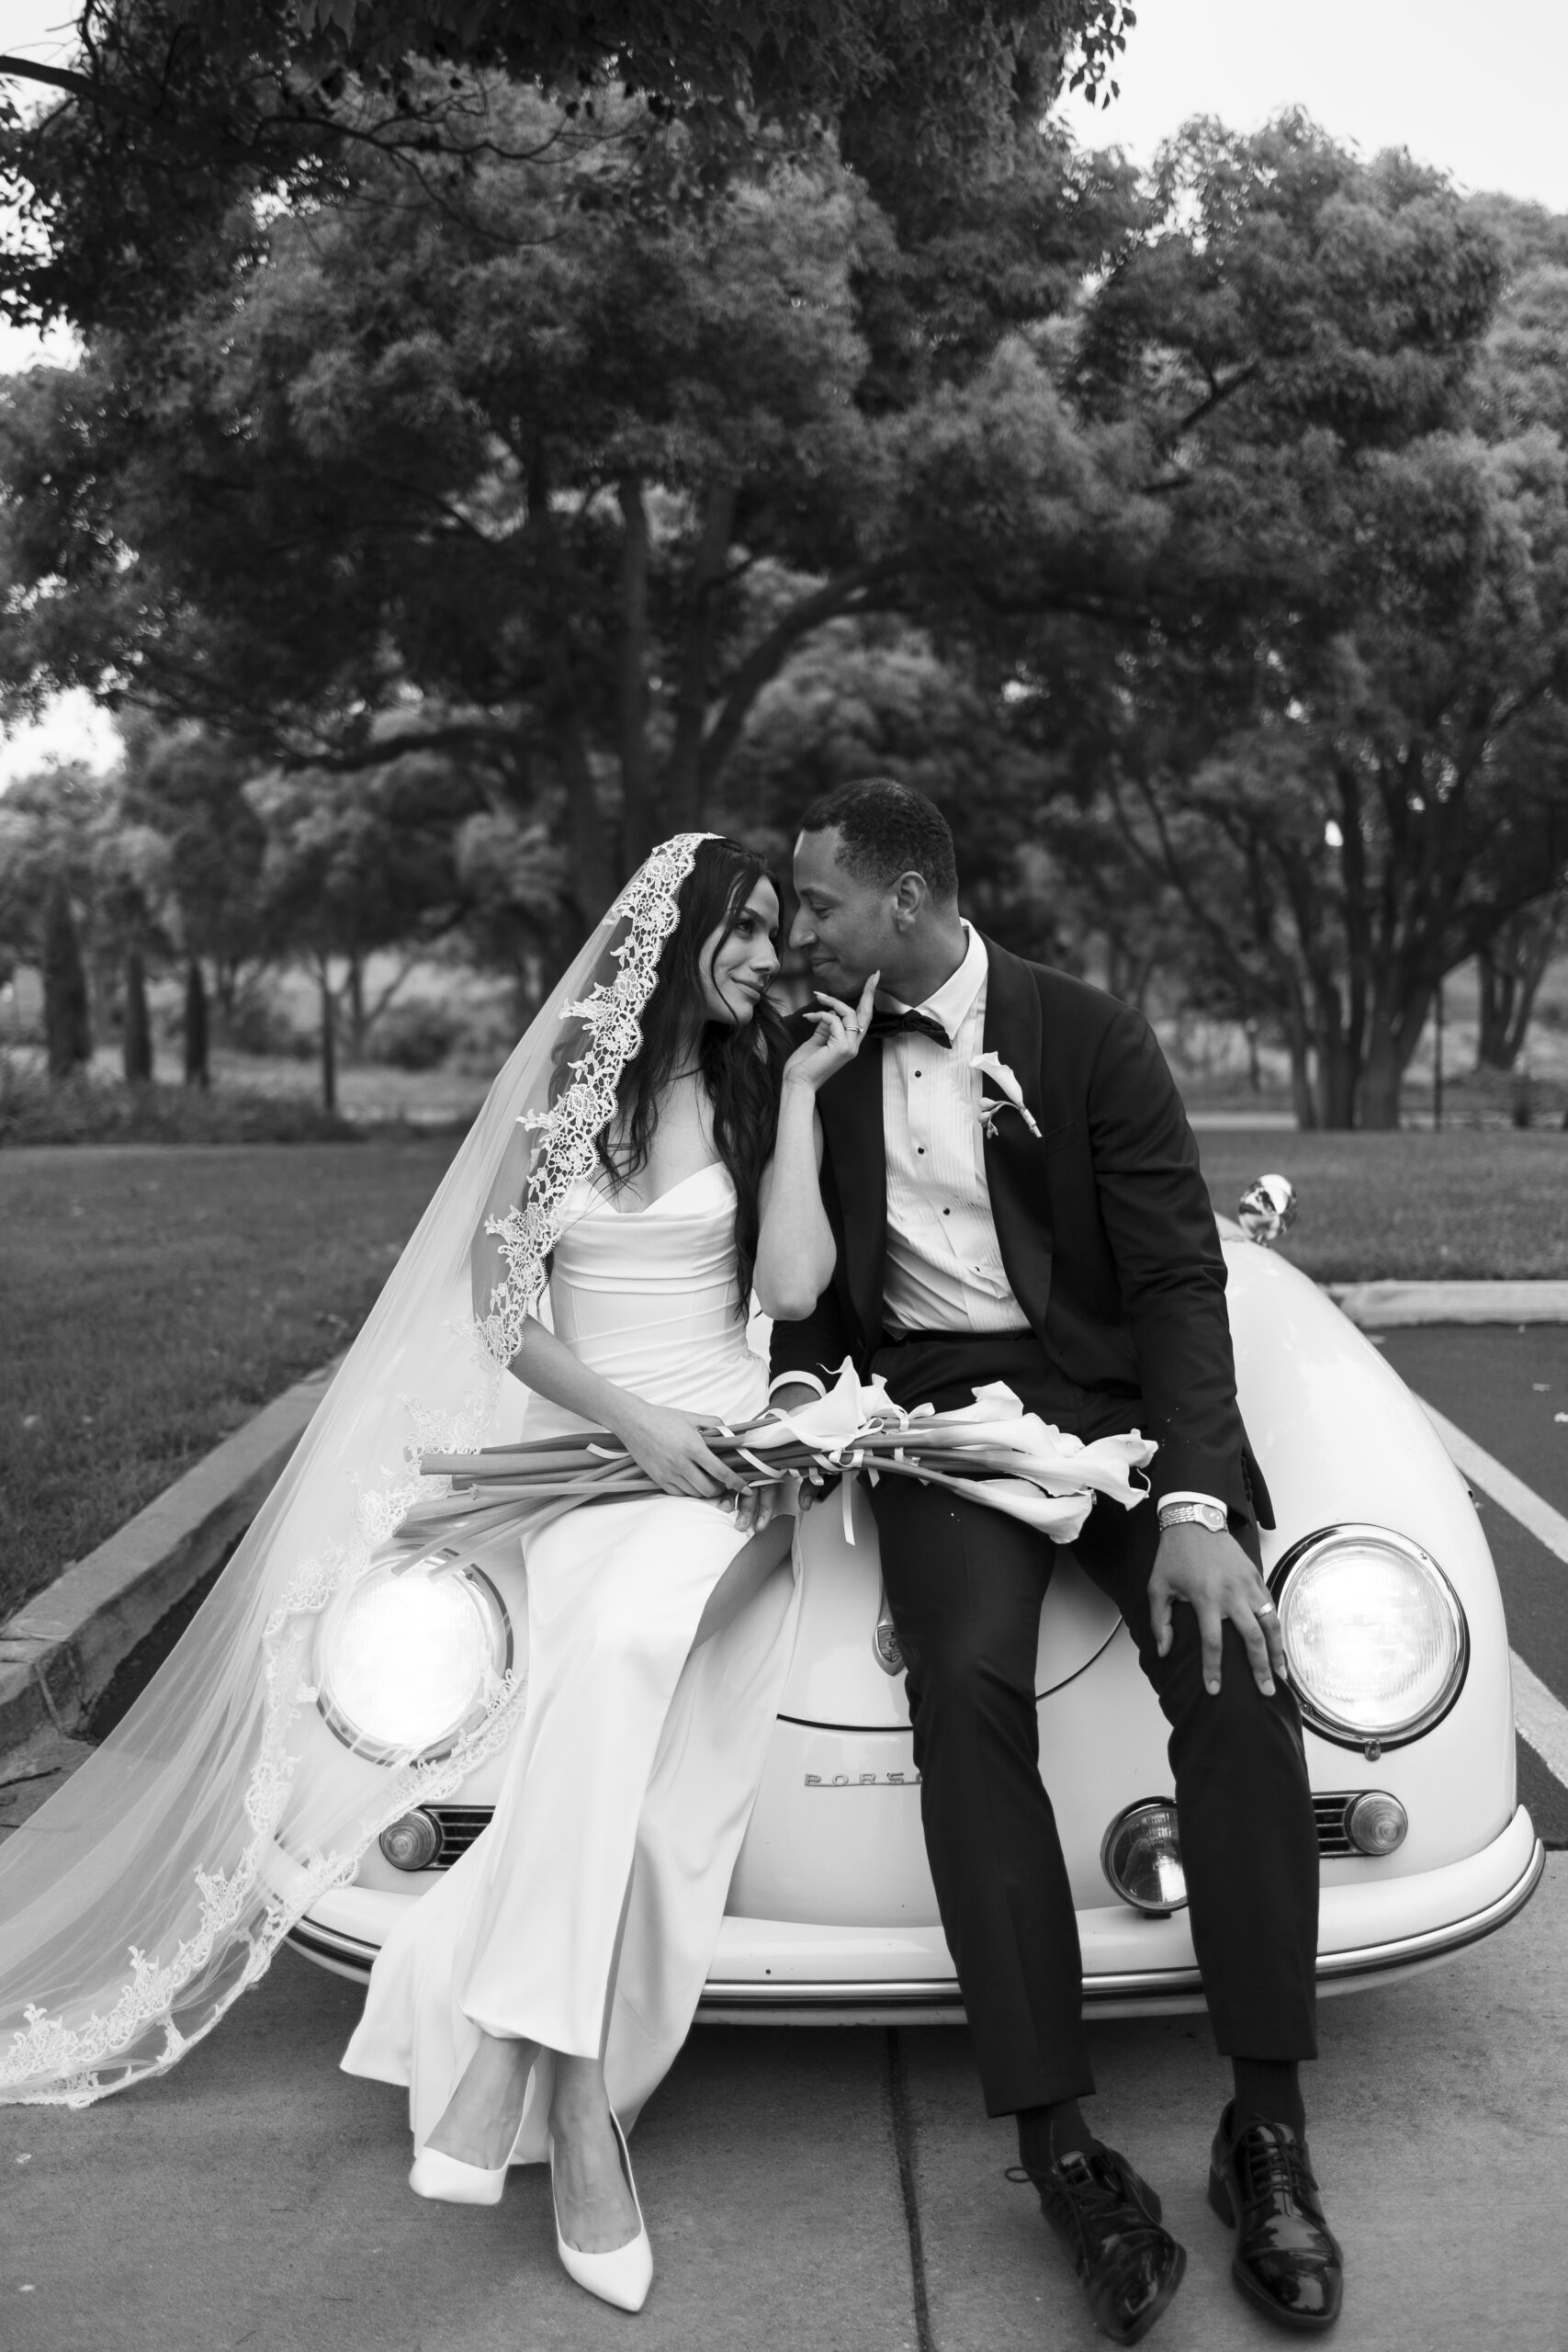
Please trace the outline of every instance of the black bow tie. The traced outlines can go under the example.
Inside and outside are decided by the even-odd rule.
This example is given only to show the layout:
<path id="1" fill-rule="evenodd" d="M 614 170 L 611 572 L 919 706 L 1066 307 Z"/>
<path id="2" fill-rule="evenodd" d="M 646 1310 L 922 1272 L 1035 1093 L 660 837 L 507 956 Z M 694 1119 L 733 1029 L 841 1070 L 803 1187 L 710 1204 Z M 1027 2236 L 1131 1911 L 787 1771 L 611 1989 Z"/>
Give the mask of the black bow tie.
<path id="1" fill-rule="evenodd" d="M 902 1012 L 888 1011 L 874 1011 L 866 1030 L 867 1038 L 885 1037 L 906 1033 L 918 1033 L 944 1048 L 951 1047 L 952 1040 L 943 1026 L 927 1012 L 918 1010 L 908 1010 Z"/>

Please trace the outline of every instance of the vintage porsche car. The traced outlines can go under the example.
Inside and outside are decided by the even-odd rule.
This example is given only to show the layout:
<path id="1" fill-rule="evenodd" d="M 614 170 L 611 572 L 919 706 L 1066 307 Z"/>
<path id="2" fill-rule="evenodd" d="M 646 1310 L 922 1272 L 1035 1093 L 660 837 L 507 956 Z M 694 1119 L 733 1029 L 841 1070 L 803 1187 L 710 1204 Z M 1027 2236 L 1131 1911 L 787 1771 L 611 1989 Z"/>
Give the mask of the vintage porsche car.
<path id="1" fill-rule="evenodd" d="M 1517 1794 L 1508 1644 L 1495 1574 L 1470 1494 L 1416 1397 L 1319 1287 L 1264 1245 L 1290 1207 L 1282 1179 L 1263 1178 L 1241 1204 L 1249 1231 L 1222 1224 L 1242 1408 L 1279 1517 L 1264 1553 L 1306 1731 L 1323 1880 L 1317 1975 L 1323 1992 L 1355 1989 L 1431 1965 L 1500 1927 L 1526 1904 L 1542 1871 L 1543 1849 Z M 901 1664 L 884 1603 L 874 1522 L 863 1492 L 854 1493 L 852 1544 L 838 1507 L 807 1513 L 801 1534 L 802 1607 L 794 1659 L 700 2013 L 714 2022 L 953 2022 L 963 2010 L 927 1865 Z M 1109 2016 L 1201 2008 L 1163 1719 L 1116 1611 L 1077 1567 L 1066 1550 L 1041 1615 L 1037 1675 L 1041 1769 L 1055 1803 L 1077 1910 L 1088 2009 Z M 436 1754 L 470 1720 L 485 1677 L 525 1662 L 525 1577 L 515 1537 L 507 1537 L 438 1580 L 373 1569 L 324 1616 L 318 1637 L 316 1718 L 303 1770 L 377 1777 L 383 1759 L 417 1738 Z M 362 1859 L 355 1880 L 318 1898 L 291 1932 L 297 1949 L 330 1970 L 364 1977 L 391 1923 L 484 1828 L 505 1768 L 504 1749 L 475 1770 L 451 1801 L 420 1807 L 393 1823 Z"/>

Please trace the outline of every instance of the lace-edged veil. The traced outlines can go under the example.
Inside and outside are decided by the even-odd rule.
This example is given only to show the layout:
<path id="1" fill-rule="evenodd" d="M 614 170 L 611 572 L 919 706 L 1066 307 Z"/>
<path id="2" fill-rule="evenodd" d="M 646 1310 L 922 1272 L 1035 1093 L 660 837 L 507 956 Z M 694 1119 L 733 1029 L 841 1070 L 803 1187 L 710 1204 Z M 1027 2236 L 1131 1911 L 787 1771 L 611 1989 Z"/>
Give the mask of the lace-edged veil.
<path id="1" fill-rule="evenodd" d="M 446 1797 L 511 1734 L 522 1691 L 513 1673 L 493 1674 L 477 1718 L 441 1757 L 395 1753 L 373 1780 L 299 1772 L 318 1713 L 317 1639 L 324 1612 L 373 1567 L 410 1505 L 449 1483 L 418 1476 L 423 1451 L 465 1451 L 515 1436 L 525 1392 L 503 1370 L 541 1294 L 573 1180 L 591 1170 L 622 1071 L 641 1047 L 640 1020 L 704 834 L 688 833 L 657 848 L 592 934 L 510 1057 L 285 1471 L 176 1649 L 118 1728 L 0 1851 L 0 2100 L 82 2105 L 169 2067 L 262 1975 L 288 1928 L 328 1887 L 346 1882 L 370 1841 L 412 1806 Z"/>

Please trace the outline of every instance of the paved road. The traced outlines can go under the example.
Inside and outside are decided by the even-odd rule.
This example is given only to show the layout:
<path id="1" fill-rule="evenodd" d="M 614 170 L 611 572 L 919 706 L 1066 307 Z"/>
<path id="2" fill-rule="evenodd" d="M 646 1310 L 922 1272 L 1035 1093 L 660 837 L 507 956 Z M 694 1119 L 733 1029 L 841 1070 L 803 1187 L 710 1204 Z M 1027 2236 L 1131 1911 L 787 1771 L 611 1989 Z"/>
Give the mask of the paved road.
<path id="1" fill-rule="evenodd" d="M 1427 1327 L 1379 1335 L 1384 1354 L 1412 1387 L 1558 1512 L 1568 1517 L 1568 1327 L 1533 1326 L 1519 1328 Z M 1568 1562 L 1483 1492 L 1476 1499 L 1499 1577 L 1513 1648 L 1562 1705 L 1568 1709 Z M 1568 1788 L 1548 1772 L 1526 1741 L 1519 1746 L 1519 1791 L 1543 1837 L 1555 1848 L 1568 1847 Z"/>
<path id="2" fill-rule="evenodd" d="M 634 2145 L 660 2272 L 649 2308 L 635 2324 L 592 2303 L 567 2283 L 552 2257 L 547 2186 L 536 2173 L 516 2177 L 493 2213 L 423 2206 L 406 2193 L 407 2137 L 400 2095 L 337 2072 L 358 1995 L 286 1953 L 256 1992 L 166 2080 L 84 2112 L 0 2109 L 0 2343 L 10 2352 L 561 2352 L 635 2342 L 649 2352 L 1092 2352 L 1093 2335 L 1027 2191 L 1008 2184 L 1009 2132 L 982 2117 L 963 2031 L 698 2031 L 649 2109 Z M 1519 1921 L 1447 1967 L 1398 1986 L 1325 2004 L 1322 2060 L 1309 2084 L 1314 2151 L 1350 2272 L 1340 2352 L 1563 2352 L 1562 2216 L 1568 2204 L 1568 1852 Z M 1202 2201 L 1205 2151 L 1225 2081 L 1203 2021 L 1173 2020 L 1095 2027 L 1099 2126 L 1153 2177 L 1190 2256 L 1188 2282 L 1151 2343 L 1172 2352 L 1230 2352 L 1284 2341 L 1235 2299 L 1226 2275 L 1229 2241 Z M 1390 1334 L 1389 1357 L 1429 1400 L 1560 1509 L 1567 1510 L 1568 1332 Z M 1568 1701 L 1562 1635 L 1568 1564 L 1486 1509 L 1517 1648 L 1560 1700 Z M 14 1808 L 43 1792 L 72 1758 L 57 1745 L 31 1758 L 43 1778 L 9 1792 Z M 1540 1767 L 1526 1793 L 1540 1819 L 1568 1796 Z"/>

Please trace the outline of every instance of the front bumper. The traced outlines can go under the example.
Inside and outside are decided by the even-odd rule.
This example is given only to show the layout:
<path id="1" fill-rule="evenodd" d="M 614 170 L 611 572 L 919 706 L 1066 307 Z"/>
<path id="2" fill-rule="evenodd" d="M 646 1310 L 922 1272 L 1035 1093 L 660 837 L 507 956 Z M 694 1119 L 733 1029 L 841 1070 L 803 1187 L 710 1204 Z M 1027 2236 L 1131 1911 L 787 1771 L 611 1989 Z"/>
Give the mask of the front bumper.
<path id="1" fill-rule="evenodd" d="M 964 2015 L 950 1954 L 940 1927 L 861 1928 L 727 1917 L 697 2016 L 705 2022 L 787 2024 L 957 2023 Z M 1480 1853 L 1437 1870 L 1404 1877 L 1382 1875 L 1321 1890 L 1317 1982 L 1324 1994 L 1352 1991 L 1416 1973 L 1450 1957 L 1508 1922 L 1530 1898 L 1544 1868 L 1544 1852 L 1528 1812 L 1520 1806 L 1503 1833 Z M 1117 1904 L 1077 1912 L 1087 2013 L 1110 2018 L 1201 2011 L 1204 2004 L 1186 1914 L 1150 1919 Z M 323 1895 L 296 1925 L 288 1939 L 304 1955 L 340 1974 L 364 1980 L 385 1937 L 414 1895 L 349 1885 Z"/>

